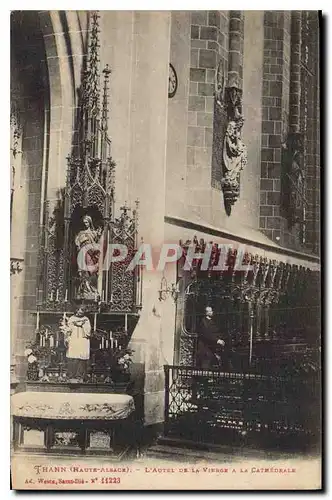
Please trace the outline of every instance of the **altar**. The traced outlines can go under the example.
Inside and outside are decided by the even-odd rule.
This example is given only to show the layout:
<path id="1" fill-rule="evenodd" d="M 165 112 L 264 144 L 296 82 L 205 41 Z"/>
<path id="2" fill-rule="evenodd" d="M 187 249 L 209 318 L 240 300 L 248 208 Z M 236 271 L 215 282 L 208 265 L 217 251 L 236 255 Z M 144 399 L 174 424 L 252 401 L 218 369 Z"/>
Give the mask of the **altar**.
<path id="1" fill-rule="evenodd" d="M 131 348 L 130 341 L 142 308 L 142 273 L 139 265 L 134 271 L 127 267 L 138 246 L 138 200 L 132 209 L 125 203 L 119 209 L 115 208 L 115 164 L 111 152 L 111 141 L 108 135 L 108 88 L 111 71 L 107 64 L 101 73 L 99 66 L 98 14 L 93 11 L 90 15 L 87 58 L 84 62 L 85 69 L 79 94 L 80 98 L 77 113 L 77 137 L 67 158 L 66 184 L 58 199 L 46 199 L 43 207 L 36 289 L 36 308 L 31 312 L 35 319 L 35 332 L 30 335 L 25 346 L 26 366 L 25 392 L 18 392 L 12 396 L 13 440 L 15 452 L 26 451 L 65 453 L 112 453 L 121 457 L 128 449 L 137 447 L 141 417 L 139 407 L 131 392 L 132 384 L 131 367 L 134 352 Z M 127 258 L 120 260 L 113 257 L 113 250 L 125 247 Z"/>
<path id="2" fill-rule="evenodd" d="M 29 391 L 13 394 L 11 401 L 11 412 L 13 416 L 13 439 L 14 451 L 34 451 L 57 452 L 66 451 L 92 454 L 109 452 L 118 457 L 124 454 L 131 446 L 131 435 L 135 430 L 135 406 L 133 397 L 125 394 L 74 393 L 54 392 L 35 392 Z"/>

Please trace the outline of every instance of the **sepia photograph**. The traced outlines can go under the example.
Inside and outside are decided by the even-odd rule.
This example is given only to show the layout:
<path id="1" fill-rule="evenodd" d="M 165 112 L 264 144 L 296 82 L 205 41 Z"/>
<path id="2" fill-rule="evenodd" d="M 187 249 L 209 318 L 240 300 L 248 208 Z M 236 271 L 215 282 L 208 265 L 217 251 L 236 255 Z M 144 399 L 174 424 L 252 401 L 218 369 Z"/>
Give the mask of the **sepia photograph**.
<path id="1" fill-rule="evenodd" d="M 320 490 L 322 486 L 321 203 L 320 89 L 322 30 L 322 12 L 315 10 L 98 10 L 12 10 L 10 16 L 10 446 L 12 490 Z"/>

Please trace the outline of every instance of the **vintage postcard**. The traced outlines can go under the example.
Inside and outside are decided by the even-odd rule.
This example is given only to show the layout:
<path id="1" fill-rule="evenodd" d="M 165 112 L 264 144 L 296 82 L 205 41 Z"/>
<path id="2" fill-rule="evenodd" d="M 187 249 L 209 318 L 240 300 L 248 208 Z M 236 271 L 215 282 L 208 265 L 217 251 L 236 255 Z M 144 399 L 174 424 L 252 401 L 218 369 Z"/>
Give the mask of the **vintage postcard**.
<path id="1" fill-rule="evenodd" d="M 320 124 L 320 12 L 312 11 L 50 11 L 11 11 L 11 140 L 10 151 L 11 187 L 11 488 L 18 490 L 253 490 L 316 490 L 322 488 L 321 473 Z"/>

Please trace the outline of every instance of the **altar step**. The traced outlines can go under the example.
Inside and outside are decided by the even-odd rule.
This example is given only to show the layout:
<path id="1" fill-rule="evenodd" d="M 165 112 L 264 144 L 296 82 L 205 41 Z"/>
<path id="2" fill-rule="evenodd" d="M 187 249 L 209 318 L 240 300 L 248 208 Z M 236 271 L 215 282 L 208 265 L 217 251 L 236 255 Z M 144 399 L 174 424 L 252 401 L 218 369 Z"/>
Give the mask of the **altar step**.
<path id="1" fill-rule="evenodd" d="M 157 441 L 157 443 L 149 447 L 144 454 L 146 457 L 167 459 L 171 460 L 195 462 L 198 461 L 216 461 L 220 462 L 224 458 L 225 462 L 229 461 L 233 454 L 238 456 L 240 451 L 244 449 L 237 446 L 205 444 L 179 438 L 160 437 Z M 248 456 L 261 456 L 261 451 L 260 453 L 256 450 L 252 450 L 249 448 L 245 448 L 245 455 Z"/>
<path id="2" fill-rule="evenodd" d="M 220 453 L 213 453 L 202 450 L 197 450 L 172 446 L 164 445 L 155 445 L 145 451 L 144 458 L 156 460 L 175 461 L 185 463 L 187 462 L 192 463 L 203 461 L 216 462 L 220 463 L 222 460 Z M 229 461 L 229 455 L 228 458 Z"/>
<path id="3" fill-rule="evenodd" d="M 179 438 L 160 437 L 155 444 L 144 451 L 144 456 L 150 458 L 188 462 L 197 462 L 201 461 L 218 462 L 228 462 L 235 459 L 241 459 L 241 457 L 256 459 L 268 458 L 274 460 L 284 458 L 290 459 L 299 455 L 295 450 L 290 451 L 274 449 L 267 450 L 260 447 L 256 447 L 248 445 L 215 444 L 199 443 L 192 441 Z"/>

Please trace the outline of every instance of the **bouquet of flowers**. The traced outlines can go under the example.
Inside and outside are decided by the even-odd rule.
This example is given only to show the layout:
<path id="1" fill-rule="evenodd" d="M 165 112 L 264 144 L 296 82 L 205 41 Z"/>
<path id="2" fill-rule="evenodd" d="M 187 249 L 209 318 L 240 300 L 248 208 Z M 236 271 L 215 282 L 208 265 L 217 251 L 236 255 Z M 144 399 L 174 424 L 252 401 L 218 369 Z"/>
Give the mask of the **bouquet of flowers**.
<path id="1" fill-rule="evenodd" d="M 132 362 L 132 351 L 128 352 L 124 353 L 126 354 L 121 354 L 117 361 L 118 365 L 125 371 L 129 371 L 129 368 Z"/>
<path id="2" fill-rule="evenodd" d="M 112 351 L 111 367 L 112 377 L 114 381 L 119 380 L 130 380 L 130 366 L 133 362 L 132 357 L 134 351 L 130 349 L 126 348 L 122 348 L 120 349 L 116 349 Z"/>

